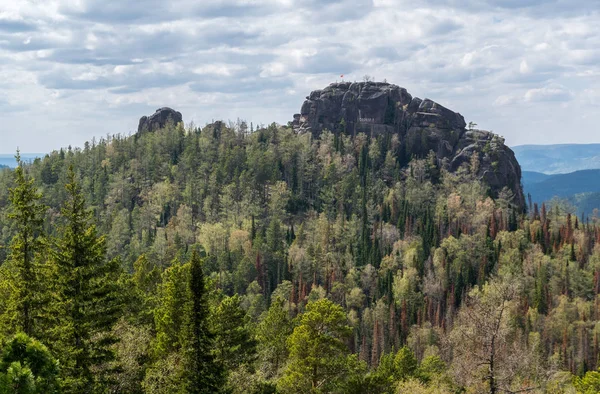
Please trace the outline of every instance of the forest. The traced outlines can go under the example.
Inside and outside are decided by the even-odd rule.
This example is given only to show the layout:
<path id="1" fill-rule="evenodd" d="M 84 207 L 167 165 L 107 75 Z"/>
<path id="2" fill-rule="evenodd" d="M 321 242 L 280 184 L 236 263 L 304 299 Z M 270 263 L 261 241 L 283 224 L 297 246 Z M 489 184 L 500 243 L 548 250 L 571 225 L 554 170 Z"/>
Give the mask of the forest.
<path id="1" fill-rule="evenodd" d="M 456 173 L 447 172 L 432 153 L 413 156 L 398 134 L 348 136 L 325 131 L 318 139 L 275 124 L 259 128 L 240 122 L 218 122 L 201 127 L 170 124 L 156 132 L 109 136 L 88 142 L 81 148 L 65 148 L 29 163 L 18 162 L 16 169 L 0 169 L 0 394 L 9 393 L 413 393 L 600 393 L 600 217 L 579 217 L 560 207 L 529 203 L 525 210 L 513 204 L 513 194 L 507 188 L 494 197 L 476 176 L 482 152 L 478 152 Z"/>

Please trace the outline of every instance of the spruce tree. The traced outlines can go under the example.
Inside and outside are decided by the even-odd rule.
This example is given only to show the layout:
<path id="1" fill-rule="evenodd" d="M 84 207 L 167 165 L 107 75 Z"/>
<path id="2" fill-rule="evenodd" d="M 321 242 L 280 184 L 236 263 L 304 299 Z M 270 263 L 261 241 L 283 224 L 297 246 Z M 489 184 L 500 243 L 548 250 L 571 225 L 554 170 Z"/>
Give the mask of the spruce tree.
<path id="1" fill-rule="evenodd" d="M 47 208 L 40 201 L 42 197 L 34 185 L 34 180 L 26 174 L 18 151 L 16 157 L 18 165 L 14 172 L 15 186 L 9 190 L 9 198 L 11 206 L 8 216 L 14 223 L 16 232 L 10 244 L 10 254 L 8 259 L 13 275 L 7 278 L 11 282 L 10 286 L 13 290 L 7 304 L 7 310 L 2 317 L 9 325 L 7 332 L 14 332 L 21 331 L 30 336 L 34 334 L 34 326 L 36 318 L 39 317 L 40 297 L 41 293 L 39 284 L 42 282 L 39 267 L 39 253 L 43 247 L 42 241 L 44 217 Z"/>
<path id="2" fill-rule="evenodd" d="M 184 366 L 181 392 L 193 394 L 216 393 L 222 390 L 224 382 L 224 371 L 215 359 L 213 351 L 214 343 L 214 334 L 210 331 L 208 318 L 209 314 L 204 273 L 202 269 L 202 263 L 198 253 L 194 250 L 190 262 L 189 287 L 189 300 L 185 308 L 183 346 Z"/>
<path id="3" fill-rule="evenodd" d="M 60 358 L 62 378 L 65 393 L 88 393 L 101 391 L 97 387 L 102 379 L 101 366 L 114 357 L 110 347 L 115 341 L 110 332 L 120 313 L 120 305 L 118 287 L 119 266 L 117 261 L 107 262 L 105 255 L 105 237 L 98 235 L 90 214 L 86 209 L 80 185 L 71 166 L 68 171 L 66 188 L 68 197 L 62 211 L 64 222 L 59 231 L 59 237 L 56 241 L 52 256 L 55 275 L 54 286 L 56 294 L 56 323 L 52 330 L 54 347 Z"/>

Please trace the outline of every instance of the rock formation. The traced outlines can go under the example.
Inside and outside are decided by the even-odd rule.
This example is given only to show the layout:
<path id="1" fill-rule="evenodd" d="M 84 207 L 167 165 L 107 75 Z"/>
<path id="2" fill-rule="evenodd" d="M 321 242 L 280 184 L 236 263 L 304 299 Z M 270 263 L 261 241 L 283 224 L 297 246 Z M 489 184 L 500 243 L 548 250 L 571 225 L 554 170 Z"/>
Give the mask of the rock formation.
<path id="1" fill-rule="evenodd" d="M 150 131 L 154 131 L 165 127 L 170 119 L 176 124 L 182 122 L 182 114 L 179 112 L 167 107 L 163 107 L 156 110 L 154 114 L 150 116 L 144 116 L 140 118 L 138 128 L 138 133 Z"/>
<path id="2" fill-rule="evenodd" d="M 388 83 L 365 82 L 355 83 L 345 82 L 331 84 L 324 89 L 311 92 L 302 106 L 300 114 L 296 114 L 292 123 L 295 130 L 300 133 L 311 132 L 316 138 L 326 129 L 334 133 L 342 133 L 353 135 L 362 132 L 372 136 L 388 133 L 398 134 L 409 157 L 425 157 L 431 150 L 435 153 L 439 164 L 452 172 L 456 171 L 464 164 L 470 165 L 473 155 L 478 155 L 479 163 L 478 177 L 488 185 L 495 198 L 505 186 L 514 194 L 513 203 L 520 208 L 524 208 L 525 202 L 521 185 L 521 170 L 512 150 L 504 144 L 504 139 L 488 131 L 476 130 L 467 130 L 464 117 L 428 99 L 413 98 L 404 88 Z"/>

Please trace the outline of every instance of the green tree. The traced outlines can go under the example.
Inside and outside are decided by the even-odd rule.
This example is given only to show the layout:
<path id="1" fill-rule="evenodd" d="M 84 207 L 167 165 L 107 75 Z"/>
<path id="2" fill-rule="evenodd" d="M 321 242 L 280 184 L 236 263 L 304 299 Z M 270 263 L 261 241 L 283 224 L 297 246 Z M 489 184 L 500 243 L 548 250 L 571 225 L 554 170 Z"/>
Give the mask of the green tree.
<path id="1" fill-rule="evenodd" d="M 578 393 L 585 394 L 594 394 L 600 392 L 600 371 L 589 371 L 582 377 L 575 377 L 573 383 Z"/>
<path id="2" fill-rule="evenodd" d="M 352 332 L 352 328 L 348 325 L 346 315 L 342 307 L 325 298 L 307 304 L 305 313 L 299 316 L 299 323 L 288 340 L 288 347 L 290 354 L 289 362 L 282 378 L 279 383 L 280 389 L 286 393 L 318 393 L 341 392 L 348 372 L 347 357 L 349 350 L 345 342 Z"/>
<path id="3" fill-rule="evenodd" d="M 56 301 L 54 305 L 57 318 L 51 333 L 54 339 L 53 346 L 61 360 L 61 374 L 65 392 L 82 393 L 102 391 L 98 386 L 106 376 L 99 368 L 114 357 L 111 346 L 114 342 L 111 330 L 121 311 L 121 303 L 118 284 L 119 272 L 119 261 L 107 261 L 105 257 L 105 238 L 98 235 L 89 212 L 85 209 L 85 201 L 79 184 L 76 180 L 73 168 L 69 167 L 66 187 L 68 198 L 62 209 L 64 223 L 60 230 L 60 236 L 55 242 L 52 258 L 55 279 L 53 286 L 56 292 Z"/>
<path id="4" fill-rule="evenodd" d="M 9 285 L 12 289 L 6 308 L 0 319 L 8 326 L 6 331 L 11 332 L 21 331 L 29 335 L 36 333 L 34 324 L 40 317 L 41 288 L 40 284 L 44 282 L 40 271 L 39 256 L 43 247 L 43 226 L 45 213 L 47 209 L 41 202 L 42 195 L 38 192 L 33 179 L 26 174 L 23 164 L 17 151 L 16 159 L 18 165 L 14 172 L 15 187 L 9 189 L 9 198 L 11 206 L 8 216 L 14 223 L 16 232 L 10 244 L 10 253 L 8 260 L 12 274 L 7 279 L 13 283 Z"/>
<path id="5" fill-rule="evenodd" d="M 170 353 L 181 350 L 183 334 L 183 323 L 184 317 L 182 313 L 188 300 L 189 264 L 181 264 L 175 261 L 174 264 L 163 272 L 161 276 L 162 280 L 158 288 L 157 301 L 157 305 L 154 311 L 154 323 L 156 330 L 156 334 L 153 343 L 153 349 L 154 357 L 159 359 L 165 357 Z"/>
<path id="6" fill-rule="evenodd" d="M 188 393 L 216 393 L 222 390 L 224 382 L 224 371 L 215 358 L 214 351 L 214 335 L 209 326 L 209 313 L 205 280 L 200 257 L 195 250 L 190 260 L 188 289 L 189 299 L 184 308 L 184 314 L 183 329 L 185 334 L 182 341 L 183 371 L 181 392 Z"/>
<path id="7" fill-rule="evenodd" d="M 368 378 L 372 392 L 383 393 L 394 393 L 399 382 L 405 381 L 415 376 L 417 371 L 418 362 L 414 354 L 409 348 L 405 346 L 400 349 L 397 353 L 390 352 L 382 355 L 376 370 L 369 374 Z"/>
<path id="8" fill-rule="evenodd" d="M 396 354 L 394 358 L 394 376 L 396 380 L 400 381 L 404 381 L 410 377 L 414 376 L 418 366 L 417 360 L 414 354 L 409 348 L 405 346 L 400 349 Z"/>
<path id="9" fill-rule="evenodd" d="M 12 339 L 3 344 L 0 356 L 0 394 L 11 393 L 50 394 L 59 392 L 58 381 L 59 364 L 57 360 L 53 358 L 48 349 L 41 343 L 23 333 L 18 333 Z"/>
<path id="10" fill-rule="evenodd" d="M 156 305 L 157 291 L 158 284 L 160 283 L 161 274 L 160 269 L 149 261 L 144 253 L 133 263 L 133 275 L 126 277 L 133 286 L 129 289 L 132 298 L 134 302 L 129 303 L 128 307 L 128 311 L 132 318 L 140 322 L 150 324 L 153 319 L 153 311 Z"/>
<path id="11" fill-rule="evenodd" d="M 0 394 L 33 394 L 37 393 L 33 374 L 30 368 L 22 366 L 21 362 L 14 362 L 10 364 L 5 373 L 0 372 Z"/>
<path id="12" fill-rule="evenodd" d="M 446 370 L 446 365 L 443 361 L 439 356 L 429 356 L 424 358 L 419 366 L 417 373 L 420 380 L 426 383 L 433 381 L 442 377 Z"/>
<path id="13" fill-rule="evenodd" d="M 212 324 L 212 330 L 215 334 L 215 353 L 218 362 L 222 363 L 226 369 L 235 369 L 240 365 L 252 361 L 256 353 L 256 342 L 254 338 L 254 334 L 251 328 L 249 318 L 246 313 L 240 306 L 241 298 L 237 295 L 223 299 L 219 305 L 215 309 L 211 320 Z"/>
<path id="14" fill-rule="evenodd" d="M 278 375 L 280 368 L 286 360 L 288 356 L 287 339 L 291 334 L 293 330 L 293 324 L 288 310 L 285 306 L 285 301 L 278 296 L 272 303 L 268 310 L 263 316 L 262 320 L 257 327 L 257 337 L 259 345 L 259 356 L 261 361 L 265 367 L 265 373 L 269 378 Z"/>

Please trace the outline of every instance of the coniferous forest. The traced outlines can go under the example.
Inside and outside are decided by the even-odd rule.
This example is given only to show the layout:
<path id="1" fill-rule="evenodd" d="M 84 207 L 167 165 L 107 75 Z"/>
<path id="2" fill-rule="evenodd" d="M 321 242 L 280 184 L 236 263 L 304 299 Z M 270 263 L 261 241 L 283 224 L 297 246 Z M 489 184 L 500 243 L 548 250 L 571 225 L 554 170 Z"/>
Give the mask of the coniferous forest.
<path id="1" fill-rule="evenodd" d="M 523 393 L 595 393 L 600 391 L 600 223 L 597 217 L 577 217 L 559 206 L 528 204 L 526 211 L 513 204 L 513 194 L 506 189 L 494 198 L 477 176 L 479 152 L 455 174 L 441 169 L 433 153 L 409 157 L 404 142 L 391 134 L 347 136 L 325 132 L 318 138 L 276 124 L 256 129 L 243 123 L 216 123 L 200 128 L 171 123 L 159 131 L 95 139 L 81 148 L 61 149 L 31 163 L 20 163 L 15 170 L 0 169 L 0 393 Z"/>

